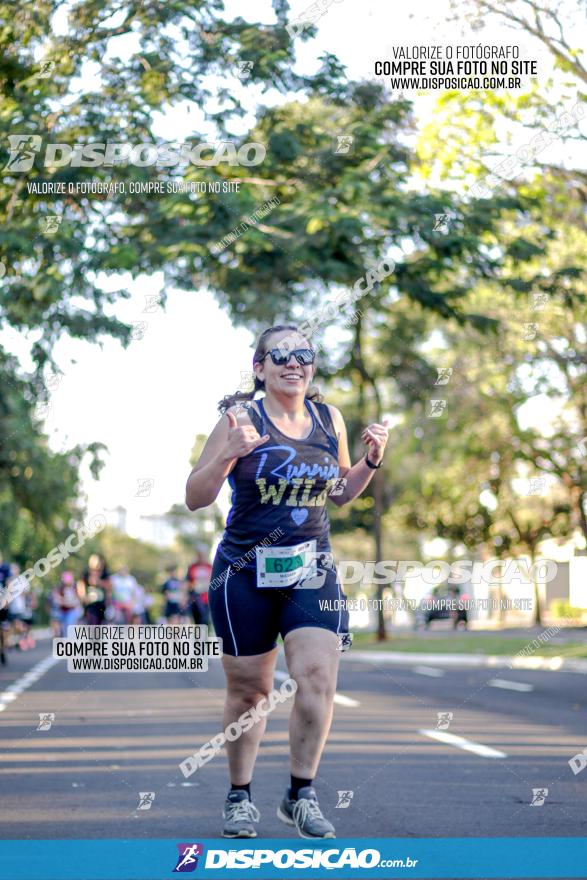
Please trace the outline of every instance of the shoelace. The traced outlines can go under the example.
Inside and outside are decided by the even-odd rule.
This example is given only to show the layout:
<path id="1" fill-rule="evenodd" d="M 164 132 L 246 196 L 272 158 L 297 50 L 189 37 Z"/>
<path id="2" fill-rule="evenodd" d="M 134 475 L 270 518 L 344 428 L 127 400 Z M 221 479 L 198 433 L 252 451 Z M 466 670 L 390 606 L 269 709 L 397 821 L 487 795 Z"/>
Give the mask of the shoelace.
<path id="1" fill-rule="evenodd" d="M 304 798 L 297 800 L 293 808 L 293 817 L 296 824 L 303 824 L 308 816 L 308 815 L 314 818 L 324 819 L 317 801 L 310 799 Z"/>
<path id="2" fill-rule="evenodd" d="M 260 818 L 260 811 L 248 800 L 244 800 L 232 803 L 225 807 L 225 818 L 228 820 L 246 820 L 258 822 Z"/>

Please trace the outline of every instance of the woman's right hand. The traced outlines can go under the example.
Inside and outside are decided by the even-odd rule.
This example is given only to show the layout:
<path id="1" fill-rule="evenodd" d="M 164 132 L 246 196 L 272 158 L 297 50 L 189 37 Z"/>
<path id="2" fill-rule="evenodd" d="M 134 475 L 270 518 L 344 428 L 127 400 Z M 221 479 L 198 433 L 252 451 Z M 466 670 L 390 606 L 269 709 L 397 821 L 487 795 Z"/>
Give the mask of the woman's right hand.
<path id="1" fill-rule="evenodd" d="M 261 437 L 250 422 L 238 424 L 237 417 L 238 409 L 225 412 L 228 422 L 221 417 L 208 438 L 198 461 L 192 470 L 186 485 L 186 506 L 192 511 L 209 506 L 214 502 L 224 481 L 235 467 L 238 460 L 252 452 L 261 444 L 270 439 L 269 433 Z"/>
<path id="2" fill-rule="evenodd" d="M 271 437 L 268 433 L 261 437 L 253 426 L 249 424 L 239 425 L 233 412 L 227 411 L 226 413 L 229 423 L 228 435 L 225 448 L 225 456 L 230 459 L 243 457 L 247 455 L 260 445 L 264 443 Z"/>

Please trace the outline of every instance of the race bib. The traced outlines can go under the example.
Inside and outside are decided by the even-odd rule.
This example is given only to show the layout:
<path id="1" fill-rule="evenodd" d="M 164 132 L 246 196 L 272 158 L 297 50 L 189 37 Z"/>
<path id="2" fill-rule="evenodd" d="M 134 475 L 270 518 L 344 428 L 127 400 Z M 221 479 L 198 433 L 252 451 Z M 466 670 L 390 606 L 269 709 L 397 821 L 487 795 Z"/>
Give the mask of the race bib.
<path id="1" fill-rule="evenodd" d="M 300 580 L 315 577 L 317 569 L 316 556 L 316 540 L 312 539 L 293 546 L 283 547 L 256 547 L 257 588 L 285 588 L 295 586 Z"/>

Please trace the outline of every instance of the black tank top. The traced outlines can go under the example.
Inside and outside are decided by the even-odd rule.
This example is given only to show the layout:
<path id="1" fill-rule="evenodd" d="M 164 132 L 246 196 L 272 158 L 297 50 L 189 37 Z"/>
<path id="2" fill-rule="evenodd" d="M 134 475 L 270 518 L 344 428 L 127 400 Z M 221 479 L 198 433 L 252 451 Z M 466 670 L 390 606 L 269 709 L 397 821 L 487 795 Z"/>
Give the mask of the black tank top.
<path id="1" fill-rule="evenodd" d="M 231 508 L 226 521 L 226 527 L 218 549 L 226 560 L 232 562 L 241 561 L 242 567 L 255 568 L 255 552 L 248 554 L 246 560 L 241 557 L 266 538 L 271 546 L 287 546 L 316 538 L 316 550 L 330 551 L 330 528 L 326 505 L 327 495 L 334 485 L 339 475 L 338 456 L 338 440 L 327 404 L 315 403 L 319 418 L 306 398 L 305 404 L 312 417 L 312 431 L 306 439 L 295 439 L 283 434 L 268 418 L 261 398 L 254 402 L 259 406 L 260 416 L 250 404 L 245 405 L 250 419 L 260 435 L 269 434 L 271 438 L 247 456 L 240 458 L 227 478 L 232 490 Z M 277 528 L 282 529 L 283 535 L 274 538 Z"/>

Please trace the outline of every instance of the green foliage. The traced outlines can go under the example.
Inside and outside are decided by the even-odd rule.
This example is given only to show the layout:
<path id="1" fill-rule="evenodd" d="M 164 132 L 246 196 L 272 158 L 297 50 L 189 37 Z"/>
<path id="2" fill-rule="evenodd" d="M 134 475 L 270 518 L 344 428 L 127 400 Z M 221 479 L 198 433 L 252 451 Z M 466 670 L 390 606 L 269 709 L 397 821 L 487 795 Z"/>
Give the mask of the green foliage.
<path id="1" fill-rule="evenodd" d="M 180 212 L 190 201 L 165 200 L 161 217 L 152 218 L 149 200 L 131 195 L 111 198 L 43 195 L 31 192 L 28 184 L 81 182 L 91 179 L 147 180 L 159 174 L 151 169 L 42 166 L 46 143 L 156 143 L 153 126 L 156 115 L 167 108 L 183 106 L 212 107 L 217 96 L 219 111 L 207 113 L 223 137 L 229 137 L 228 127 L 246 111 L 237 97 L 238 88 L 211 85 L 216 77 L 229 86 L 238 86 L 236 62 L 251 62 L 251 81 L 264 89 L 313 91 L 313 82 L 293 72 L 294 48 L 286 29 L 287 2 L 274 0 L 275 25 L 268 25 L 243 20 L 226 21 L 220 1 L 156 3 L 82 0 L 66 8 L 60 0 L 21 0 L 20 4 L 0 3 L 0 161 L 4 169 L 0 181 L 0 258 L 6 271 L 0 279 L 0 327 L 30 335 L 35 372 L 27 377 L 0 349 L 0 547 L 4 553 L 23 562 L 36 559 L 68 532 L 68 519 L 78 515 L 78 467 L 85 454 L 95 475 L 101 444 L 51 454 L 32 407 L 47 398 L 43 378 L 57 340 L 64 335 L 93 342 L 109 335 L 128 345 L 131 328 L 109 315 L 109 305 L 129 294 L 123 287 L 106 293 L 97 276 L 149 272 L 193 254 L 193 244 Z M 30 170 L 19 173 L 10 167 L 9 135 L 41 137 L 42 148 Z M 327 54 L 315 86 L 319 94 L 341 75 L 340 65 Z M 41 221 L 55 215 L 61 223 L 53 234 L 42 232 Z M 125 35 L 133 39 L 130 58 L 118 37 Z M 99 77 L 84 79 L 92 65 L 99 64 Z M 207 139 L 195 129 L 189 140 L 196 143 Z M 159 222 L 170 227 L 167 235 L 160 236 Z M 223 223 L 207 235 L 225 233 Z M 53 15 L 60 15 L 60 27 L 53 27 Z M 309 39 L 315 30 L 308 29 L 301 38 Z"/>
<path id="2" fill-rule="evenodd" d="M 585 614 L 585 609 L 574 607 L 567 600 L 561 599 L 555 599 L 551 604 L 549 609 L 551 613 L 555 618 L 570 619 L 580 622 Z"/>
<path id="3" fill-rule="evenodd" d="M 286 29 L 288 3 L 274 0 L 275 24 L 224 19 L 220 0 L 153 2 L 80 0 L 71 8 L 65 33 L 51 31 L 51 18 L 62 6 L 57 0 L 0 5 L 6 24 L 0 31 L 0 162 L 8 163 L 8 136 L 23 132 L 58 143 L 156 143 L 154 120 L 168 109 L 201 110 L 186 141 L 195 144 L 210 138 L 202 130 L 212 122 L 221 138 L 265 144 L 267 156 L 260 166 L 167 167 L 43 167 L 38 156 L 29 172 L 17 173 L 5 168 L 0 183 L 0 257 L 8 270 L 0 283 L 0 318 L 3 327 L 34 334 L 32 353 L 37 368 L 26 389 L 14 362 L 3 355 L 0 425 L 3 447 L 0 470 L 0 541 L 21 559 L 54 540 L 77 514 L 77 471 L 84 454 L 99 468 L 99 446 L 52 455 L 30 411 L 43 397 L 43 369 L 51 364 L 54 344 L 62 334 L 97 342 L 106 334 L 128 344 L 130 328 L 108 315 L 110 304 L 129 294 L 122 287 L 106 293 L 98 280 L 127 271 L 133 276 L 164 270 L 165 287 L 210 288 L 235 324 L 257 331 L 271 322 L 310 316 L 384 260 L 395 262 L 394 270 L 353 306 L 361 311 L 345 331 L 342 306 L 327 326 L 340 328 L 342 342 L 326 346 L 321 365 L 330 401 L 339 405 L 347 423 L 353 460 L 363 452 L 357 439 L 363 426 L 389 412 L 394 425 L 384 468 L 352 507 L 333 512 L 333 535 L 355 535 L 363 547 L 374 535 L 376 553 L 412 552 L 423 537 L 444 536 L 451 544 L 502 552 L 534 547 L 545 530 L 564 535 L 577 523 L 587 533 L 584 510 L 585 466 L 571 446 L 586 434 L 584 308 L 585 240 L 577 197 L 585 183 L 579 171 L 544 166 L 500 187 L 488 199 L 470 200 L 462 185 L 485 174 L 485 157 L 497 144 L 497 122 L 504 118 L 548 124 L 557 112 L 535 88 L 517 97 L 447 93 L 413 150 L 414 120 L 409 102 L 390 99 L 379 83 L 346 81 L 340 62 L 325 54 L 319 74 L 310 79 L 294 72 L 295 51 Z M 240 192 L 206 195 L 170 194 L 157 198 L 129 193 L 57 199 L 27 191 L 31 182 L 154 181 L 181 178 L 198 182 L 240 181 Z M 552 439 L 535 428 L 522 430 L 515 415 L 529 393 L 563 396 L 563 414 Z M 161 558 L 158 552 L 109 534 L 101 539 L 112 560 L 129 561 L 150 584 Z M 557 474 L 558 487 L 543 513 L 531 498 L 521 503 L 512 482 L 528 467 Z M 288 100 L 259 106 L 249 131 L 241 130 L 246 110 L 237 63 L 251 64 L 246 84 L 279 91 Z M 533 293 L 545 293 L 553 302 L 534 347 L 524 344 L 520 331 Z M 455 368 L 446 418 L 430 418 L 430 399 L 443 396 L 435 383 L 439 366 Z M 277 205 L 218 254 L 214 246 L 274 196 Z M 205 532 L 198 518 L 177 549 L 185 554 Z M 57 214 L 62 221 L 54 235 L 40 232 L 40 219 Z M 99 64 L 99 75 L 88 84 L 79 78 L 89 62 Z M 499 500 L 496 513 L 479 500 L 483 486 Z M 40 53 L 55 65 L 48 78 L 41 76 Z M 438 170 L 454 189 L 430 185 Z M 446 231 L 435 228 L 438 213 L 451 217 Z M 577 73 L 580 58 L 567 57 L 564 69 Z M 339 137 L 353 138 L 349 152 L 337 150 Z M 197 437 L 191 458 L 195 462 L 205 438 Z M 176 507 L 171 512 L 180 525 L 187 512 Z M 123 35 L 134 37 L 129 49 L 117 38 Z M 30 489 L 29 465 L 35 474 L 35 492 Z"/>

